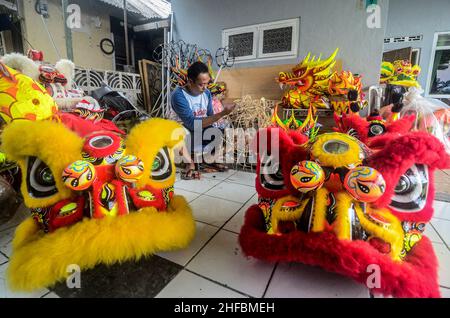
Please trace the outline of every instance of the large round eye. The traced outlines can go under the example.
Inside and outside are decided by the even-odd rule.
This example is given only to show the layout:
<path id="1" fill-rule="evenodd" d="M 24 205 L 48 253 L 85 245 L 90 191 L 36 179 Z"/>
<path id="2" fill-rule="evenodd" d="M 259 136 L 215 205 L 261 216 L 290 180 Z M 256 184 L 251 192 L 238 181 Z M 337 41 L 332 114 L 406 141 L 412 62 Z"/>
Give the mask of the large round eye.
<path id="1" fill-rule="evenodd" d="M 170 158 L 168 149 L 167 147 L 163 147 L 157 154 L 152 165 L 151 176 L 153 180 L 158 181 L 163 181 L 169 178 L 172 174 L 172 166 Z"/>
<path id="2" fill-rule="evenodd" d="M 342 154 L 348 152 L 349 148 L 350 148 L 348 144 L 344 141 L 338 140 L 331 140 L 326 142 L 325 142 L 323 146 L 323 150 L 327 153 L 334 154 Z"/>
<path id="3" fill-rule="evenodd" d="M 375 123 L 371 123 L 369 127 L 369 131 L 368 136 L 371 137 L 377 136 L 382 134 L 385 133 L 386 129 L 384 125 L 384 124 L 377 122 Z"/>
<path id="4" fill-rule="evenodd" d="M 344 186 L 348 193 L 354 198 L 359 201 L 364 202 L 373 202 L 380 198 L 383 194 L 386 188 L 386 184 L 384 179 L 381 174 L 377 170 L 370 167 L 364 166 L 360 166 L 349 171 L 346 175 L 344 179 Z"/>
<path id="5" fill-rule="evenodd" d="M 260 167 L 260 171 L 259 173 L 261 185 L 265 188 L 269 190 L 281 190 L 285 189 L 284 180 L 281 167 L 279 160 L 277 163 L 272 156 L 264 155 L 261 159 Z"/>
<path id="6" fill-rule="evenodd" d="M 356 130 L 352 128 L 350 128 L 347 132 L 347 134 L 357 139 L 359 139 L 359 135 L 357 131 L 358 130 Z"/>
<path id="7" fill-rule="evenodd" d="M 77 160 L 65 168 L 62 174 L 62 179 L 64 184 L 69 188 L 75 191 L 82 191 L 88 189 L 92 185 L 96 178 L 96 171 L 94 166 L 90 163 L 86 161 L 81 160 Z"/>
<path id="8" fill-rule="evenodd" d="M 38 198 L 44 198 L 52 195 L 58 192 L 57 190 L 54 177 L 49 167 L 42 161 L 36 157 L 28 157 L 27 178 L 27 186 L 30 196 Z"/>
<path id="9" fill-rule="evenodd" d="M 140 159 L 135 156 L 131 155 L 126 155 L 117 162 L 115 168 L 116 176 L 122 180 L 128 182 L 135 182 L 139 180 L 143 176 L 144 170 L 144 164 Z"/>
<path id="10" fill-rule="evenodd" d="M 312 161 L 303 161 L 295 165 L 291 170 L 290 180 L 293 186 L 299 191 L 303 193 L 318 189 L 323 185 L 325 178 L 325 174 L 323 170 L 316 162 Z"/>
<path id="11" fill-rule="evenodd" d="M 424 165 L 414 165 L 406 171 L 400 178 L 395 188 L 393 197 L 390 206 L 396 210 L 402 212 L 417 212 L 423 209 L 426 204 L 429 184 L 428 173 L 428 168 Z"/>

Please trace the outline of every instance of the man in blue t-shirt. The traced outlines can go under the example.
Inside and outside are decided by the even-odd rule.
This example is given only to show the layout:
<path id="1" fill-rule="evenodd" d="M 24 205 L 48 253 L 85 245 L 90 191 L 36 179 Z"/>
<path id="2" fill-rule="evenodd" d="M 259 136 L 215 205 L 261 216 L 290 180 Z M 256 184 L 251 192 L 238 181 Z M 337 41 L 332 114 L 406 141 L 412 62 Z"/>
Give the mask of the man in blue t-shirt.
<path id="1" fill-rule="evenodd" d="M 236 105 L 234 104 L 223 104 L 224 109 L 221 113 L 214 114 L 212 104 L 212 97 L 210 92 L 207 87 L 211 80 L 208 67 L 203 62 L 194 62 L 188 69 L 187 73 L 188 79 L 187 84 L 183 87 L 179 87 L 172 93 L 171 100 L 171 104 L 174 111 L 182 121 L 184 126 L 191 133 L 191 152 L 204 147 L 209 141 L 203 141 L 203 130 L 211 127 L 213 123 L 232 112 Z M 199 174 L 195 167 L 194 162 L 192 159 L 187 168 L 182 175 L 185 179 L 198 178 Z M 199 145 L 195 145 L 194 130 L 201 129 L 202 143 Z"/>

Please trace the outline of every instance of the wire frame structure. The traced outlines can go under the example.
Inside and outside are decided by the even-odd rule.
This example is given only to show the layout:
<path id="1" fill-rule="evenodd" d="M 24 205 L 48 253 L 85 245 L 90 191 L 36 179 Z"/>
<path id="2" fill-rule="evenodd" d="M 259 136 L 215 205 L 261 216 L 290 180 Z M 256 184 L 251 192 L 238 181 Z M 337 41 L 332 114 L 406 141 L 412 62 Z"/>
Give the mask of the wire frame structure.
<path id="1" fill-rule="evenodd" d="M 249 95 L 245 95 L 240 99 L 235 100 L 236 106 L 235 110 L 229 115 L 230 128 L 232 133 L 225 134 L 225 144 L 226 149 L 233 149 L 232 153 L 234 157 L 234 169 L 254 172 L 256 169 L 256 158 L 251 149 L 252 142 L 258 129 L 267 127 L 271 125 L 271 119 L 275 106 L 278 101 L 274 100 L 268 100 L 264 98 L 257 99 L 253 98 Z"/>
<path id="2" fill-rule="evenodd" d="M 184 85 L 187 76 L 186 71 L 194 62 L 200 61 L 206 64 L 210 69 L 211 73 L 213 73 L 212 66 L 215 58 L 218 69 L 217 74 L 212 74 L 216 83 L 222 69 L 226 67 L 232 67 L 234 63 L 234 58 L 228 48 L 219 48 L 214 57 L 209 50 L 200 47 L 196 44 L 187 43 L 182 40 L 170 41 L 155 48 L 152 54 L 154 61 L 161 64 L 161 75 L 162 87 L 160 95 L 150 107 L 152 110 L 151 116 L 158 115 L 159 117 L 170 118 L 171 116 L 170 98 L 168 98 L 173 90 L 180 85 Z"/>

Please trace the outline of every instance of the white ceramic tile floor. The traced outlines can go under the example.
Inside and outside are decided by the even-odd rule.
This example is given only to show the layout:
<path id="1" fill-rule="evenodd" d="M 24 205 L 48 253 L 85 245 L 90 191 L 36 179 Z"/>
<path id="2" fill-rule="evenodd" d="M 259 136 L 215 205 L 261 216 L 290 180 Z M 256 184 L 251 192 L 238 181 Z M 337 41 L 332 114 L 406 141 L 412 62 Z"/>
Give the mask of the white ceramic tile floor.
<path id="1" fill-rule="evenodd" d="M 444 288 L 442 288 L 440 289 L 442 298 L 450 298 L 450 289 Z"/>
<path id="2" fill-rule="evenodd" d="M 1 253 L 0 254 L 0 264 L 3 264 L 7 262 L 8 260 L 8 258 Z"/>
<path id="3" fill-rule="evenodd" d="M 338 298 L 369 298 L 369 290 L 363 285 L 355 282 L 349 278 L 332 273 L 327 272 L 319 268 L 297 263 L 280 264 L 277 267 L 267 291 L 265 297 L 270 298 Z"/>
<path id="4" fill-rule="evenodd" d="M 42 297 L 43 298 L 60 298 L 58 295 L 53 292 L 51 292 Z"/>
<path id="5" fill-rule="evenodd" d="M 433 243 L 434 250 L 438 259 L 439 263 L 439 270 L 438 274 L 440 285 L 446 287 L 450 288 L 450 252 L 448 248 L 443 244 L 441 244 Z"/>
<path id="6" fill-rule="evenodd" d="M 196 222 L 196 234 L 194 239 L 187 248 L 182 250 L 170 252 L 158 253 L 157 255 L 161 257 L 165 258 L 180 265 L 185 266 L 188 262 L 207 242 L 218 230 L 218 228 L 201 222 Z"/>
<path id="7" fill-rule="evenodd" d="M 368 297 L 367 289 L 347 278 L 315 268 L 299 264 L 278 264 L 274 272 L 275 265 L 243 256 L 237 240 L 244 218 L 245 212 L 250 205 L 257 202 L 257 195 L 253 186 L 255 174 L 251 173 L 231 171 L 226 174 L 205 174 L 201 180 L 188 181 L 176 179 L 175 192 L 186 197 L 192 206 L 197 225 L 197 235 L 189 247 L 182 251 L 159 254 L 160 256 L 186 267 L 156 297 L 243 297 L 247 296 L 264 297 Z M 441 239 L 441 236 L 449 244 L 450 203 L 434 201 L 435 213 L 432 222 L 434 227 L 427 225 L 426 235 L 431 239 L 440 263 L 439 274 L 442 296 L 450 297 L 450 279 L 450 251 Z M 12 238 L 15 227 L 29 211 L 25 211 L 7 226 L 0 227 L 0 249 L 5 255 L 0 255 L 0 297 L 44 297 L 49 298 L 58 296 L 46 289 L 31 293 L 12 293 L 5 284 L 4 275 L 8 260 L 5 256 L 10 255 Z"/>
<path id="8" fill-rule="evenodd" d="M 224 227 L 224 229 L 235 232 L 235 233 L 239 233 L 244 221 L 245 214 L 248 208 L 252 205 L 257 203 L 258 201 L 258 196 L 256 193 L 250 200 L 245 203 L 243 207 L 234 215 L 232 219 L 227 222 Z"/>
<path id="9" fill-rule="evenodd" d="M 443 243 L 442 239 L 441 239 L 436 231 L 433 227 L 431 223 L 427 224 L 425 228 L 424 235 L 428 237 L 432 242 L 439 243 Z"/>
<path id="10" fill-rule="evenodd" d="M 182 270 L 155 298 L 245 298 L 245 296 L 232 290 L 218 284 L 188 271 Z"/>
<path id="11" fill-rule="evenodd" d="M 230 201 L 223 199 L 213 197 L 206 195 L 202 195 L 190 203 L 195 219 L 215 226 L 220 227 L 236 213 L 242 206 L 242 204 L 235 202 Z"/>
<path id="12" fill-rule="evenodd" d="M 175 192 L 179 189 L 202 194 L 215 186 L 221 182 L 220 180 L 214 180 L 206 178 L 202 178 L 201 180 L 184 180 L 176 181 L 175 186 L 174 184 Z"/>
<path id="13" fill-rule="evenodd" d="M 11 255 L 12 249 L 12 243 L 13 237 L 15 230 L 15 228 L 11 228 L 0 232 L 0 251 L 4 254 L 9 257 Z"/>
<path id="14" fill-rule="evenodd" d="M 226 180 L 226 181 L 246 185 L 253 187 L 255 186 L 255 179 L 256 175 L 253 173 L 251 173 L 239 171 L 237 172 Z"/>
<path id="15" fill-rule="evenodd" d="M 433 202 L 434 212 L 433 217 L 443 219 L 450 220 L 450 203 L 446 202 L 439 201 L 435 201 Z"/>
<path id="16" fill-rule="evenodd" d="M 447 247 L 450 247 L 450 220 L 438 219 L 434 218 L 430 221 L 436 231 L 440 234 L 441 238 L 445 241 L 443 242 L 446 243 Z"/>
<path id="17" fill-rule="evenodd" d="M 229 169 L 231 170 L 226 171 L 226 172 L 208 173 L 204 173 L 203 172 L 202 177 L 215 180 L 220 180 L 222 181 L 233 176 L 236 173 L 240 173 L 235 170 Z"/>
<path id="18" fill-rule="evenodd" d="M 188 265 L 187 269 L 237 290 L 254 297 L 262 297 L 263 294 L 271 275 L 273 268 L 275 264 L 263 262 L 252 258 L 247 258 L 243 256 L 238 242 L 238 238 L 237 234 L 221 230 L 202 250 Z"/>
<path id="19" fill-rule="evenodd" d="M 201 195 L 198 193 L 193 192 L 184 190 L 182 189 L 176 189 L 176 190 L 175 194 L 178 195 L 184 196 L 187 201 L 187 202 L 191 202 L 195 199 Z"/>
<path id="20" fill-rule="evenodd" d="M 224 199 L 241 203 L 245 203 L 249 199 L 256 193 L 255 188 L 250 186 L 234 183 L 229 182 L 225 180 L 211 189 L 204 194 L 208 194 L 207 195 Z"/>

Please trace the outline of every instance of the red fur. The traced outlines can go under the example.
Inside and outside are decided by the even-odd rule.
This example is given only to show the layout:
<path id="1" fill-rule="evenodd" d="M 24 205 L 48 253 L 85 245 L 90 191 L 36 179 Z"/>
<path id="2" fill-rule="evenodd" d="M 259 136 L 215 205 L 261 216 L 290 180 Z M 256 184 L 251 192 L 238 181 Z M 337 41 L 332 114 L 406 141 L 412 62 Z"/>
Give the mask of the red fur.
<path id="1" fill-rule="evenodd" d="M 432 186 L 433 178 L 433 173 L 435 168 L 445 168 L 450 166 L 450 162 L 449 157 L 445 151 L 444 146 L 433 136 L 424 132 L 411 132 L 397 138 L 391 134 L 378 137 L 371 142 L 370 146 L 378 147 L 384 145 L 383 149 L 375 153 L 368 159 L 369 165 L 377 169 L 383 176 L 386 182 L 386 189 L 383 195 L 375 204 L 379 207 L 386 207 L 391 201 L 395 187 L 402 174 L 403 174 L 414 164 L 424 164 L 428 166 L 429 172 L 430 190 L 429 190 L 427 206 L 419 213 L 408 214 L 408 220 L 415 221 L 427 221 L 431 218 L 432 210 L 431 206 L 434 190 Z M 397 216 L 402 217 L 401 213 Z"/>
<path id="2" fill-rule="evenodd" d="M 366 143 L 369 148 L 373 150 L 378 150 L 384 148 L 386 144 L 391 141 L 397 136 L 390 134 L 384 134 L 372 138 Z"/>
<path id="3" fill-rule="evenodd" d="M 415 115 L 408 115 L 387 125 L 386 124 L 387 133 L 395 133 L 402 134 L 406 133 L 410 131 L 414 123 L 415 119 Z"/>
<path id="4" fill-rule="evenodd" d="M 105 130 L 114 132 L 121 135 L 125 135 L 124 131 L 119 129 L 113 122 L 105 119 L 98 120 L 96 121 L 85 119 L 74 114 L 60 112 L 58 114 L 58 118 L 65 126 L 79 135 L 79 136 L 84 137 L 91 133 L 97 131 L 101 131 Z"/>
<path id="5" fill-rule="evenodd" d="M 389 246 L 380 240 L 361 241 L 339 240 L 328 226 L 322 233 L 307 233 L 299 231 L 293 231 L 292 222 L 287 222 L 283 228 L 283 235 L 268 235 L 265 231 L 263 214 L 257 204 L 248 209 L 239 239 L 244 254 L 267 261 L 299 262 L 324 268 L 329 271 L 348 276 L 365 285 L 373 271 L 368 270 L 368 266 L 374 264 L 379 266 L 381 271 L 381 287 L 371 292 L 397 297 L 440 297 L 437 273 L 438 264 L 431 243 L 427 237 L 423 237 L 413 248 L 402 262 L 393 261 L 388 254 Z M 391 209 L 394 214 L 402 220 L 428 222 L 433 212 L 432 202 L 434 197 L 433 172 L 435 168 L 450 167 L 450 160 L 442 144 L 432 135 L 422 132 L 404 132 L 413 119 L 405 117 L 403 123 L 392 126 L 390 133 L 378 137 L 370 138 L 370 148 L 376 151 L 367 159 L 366 164 L 379 170 L 386 181 L 386 192 L 376 203 L 380 208 L 390 204 L 395 188 L 401 175 L 414 164 L 423 164 L 429 167 L 429 188 L 427 202 L 423 210 L 417 213 L 400 213 Z M 259 177 L 259 157 L 258 161 L 258 175 L 256 185 L 259 196 L 267 198 L 277 198 L 291 194 L 299 194 L 289 183 L 290 170 L 295 163 L 309 158 L 307 148 L 299 146 L 298 140 L 281 131 L 279 143 L 271 146 L 275 149 L 279 147 L 284 179 L 287 189 L 276 192 L 267 190 L 261 187 Z M 346 123 L 363 123 L 352 115 L 343 117 Z"/>
<path id="6" fill-rule="evenodd" d="M 83 147 L 83 151 L 87 152 L 87 153 L 96 158 L 100 158 L 105 157 L 112 154 L 119 148 L 120 144 L 120 137 L 114 133 L 110 131 L 98 131 L 86 136 L 86 141 Z M 104 148 L 95 148 L 90 145 L 91 144 L 87 141 L 99 136 L 107 136 L 112 139 L 112 144 Z"/>
<path id="7" fill-rule="evenodd" d="M 389 255 L 382 254 L 368 242 L 340 240 L 331 232 L 313 233 L 306 233 L 298 231 L 282 235 L 269 235 L 265 233 L 262 213 L 257 205 L 252 205 L 247 212 L 244 223 L 239 236 L 239 241 L 245 255 L 272 262 L 299 262 L 324 268 L 325 270 L 348 276 L 358 282 L 365 284 L 373 271 L 368 270 L 368 266 L 372 264 L 379 265 L 381 272 L 381 288 L 372 289 L 372 292 L 397 297 L 440 297 L 440 293 L 436 268 L 438 263 L 431 244 L 428 238 L 424 236 L 420 242 L 416 244 L 407 256 L 402 262 L 393 262 Z"/>
<path id="8" fill-rule="evenodd" d="M 302 144 L 307 141 L 306 135 L 303 137 L 296 133 L 291 132 L 289 136 L 286 132 L 279 128 L 273 127 L 268 127 L 270 128 L 260 130 L 257 135 L 257 150 L 258 156 L 257 160 L 256 181 L 256 189 L 259 195 L 268 198 L 279 198 L 288 195 L 293 191 L 297 192 L 291 184 L 289 180 L 290 173 L 292 166 L 298 162 L 307 158 L 306 149 L 298 144 L 297 143 Z M 286 189 L 278 191 L 269 190 L 263 187 L 262 188 L 260 177 L 260 167 L 261 161 L 260 154 L 264 153 L 264 148 L 260 150 L 259 146 L 263 147 L 267 147 L 268 151 L 280 151 L 279 156 Z M 279 137 L 272 140 L 271 136 L 277 132 Z M 267 134 L 264 141 L 264 134 Z M 273 140 L 276 144 L 271 144 Z M 266 145 L 262 144 L 265 140 Z"/>
<path id="9" fill-rule="evenodd" d="M 335 131 L 343 133 L 348 133 L 349 130 L 353 128 L 358 134 L 357 138 L 364 143 L 367 142 L 368 138 L 369 126 L 369 122 L 363 118 L 357 115 L 353 114 L 342 114 L 341 117 L 335 114 L 334 117 L 335 122 L 338 128 L 334 128 Z"/>
<path id="10" fill-rule="evenodd" d="M 129 214 L 128 200 L 124 192 L 126 188 L 125 183 L 119 180 L 115 180 L 111 182 L 115 187 L 115 190 L 116 200 L 118 207 L 118 215 L 124 215 Z"/>
<path id="11" fill-rule="evenodd" d="M 103 186 L 106 182 L 102 180 L 96 179 L 92 186 L 92 199 L 93 209 L 91 212 L 92 218 L 103 218 L 105 215 L 99 210 L 102 205 L 101 200 L 101 194 Z M 125 184 L 121 181 L 117 180 L 113 180 L 111 183 L 115 189 L 114 191 L 115 201 L 118 207 L 118 215 L 125 215 L 129 213 L 129 210 L 125 201 L 127 198 L 123 195 L 123 191 Z"/>
<path id="12" fill-rule="evenodd" d="M 368 137 L 370 121 L 357 115 L 351 114 L 350 115 L 344 114 L 341 117 L 335 114 L 334 119 L 337 126 L 338 127 L 333 129 L 338 132 L 347 133 L 352 127 L 358 134 L 358 139 L 364 143 L 366 143 L 374 139 L 380 137 Z M 415 115 L 410 115 L 402 118 L 386 125 L 386 134 L 395 134 L 397 135 L 404 134 L 410 131 L 412 127 L 415 120 Z"/>
<path id="13" fill-rule="evenodd" d="M 77 197 L 72 199 L 72 198 L 65 199 L 60 201 L 51 207 L 47 217 L 48 219 L 48 229 L 50 233 L 57 229 L 63 227 L 73 224 L 79 221 L 83 218 L 83 211 L 85 204 L 85 199 L 82 195 Z M 76 210 L 74 213 L 64 216 L 60 216 L 60 209 L 67 204 L 75 202 L 77 205 Z"/>
<path id="14" fill-rule="evenodd" d="M 309 140 L 309 138 L 305 135 L 297 131 L 293 130 L 292 130 L 288 132 L 289 137 L 291 138 L 293 143 L 297 145 L 302 145 L 308 142 Z"/>
<path id="15" fill-rule="evenodd" d="M 151 187 L 150 185 L 146 185 L 144 188 L 134 189 L 129 189 L 129 193 L 133 203 L 134 204 L 136 208 L 140 209 L 146 207 L 154 207 L 159 210 L 164 210 L 167 208 L 166 203 L 164 199 L 163 189 L 159 189 Z M 150 192 L 154 195 L 155 199 L 152 201 L 148 201 L 144 200 L 139 196 L 139 192 L 146 190 Z"/>

